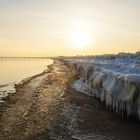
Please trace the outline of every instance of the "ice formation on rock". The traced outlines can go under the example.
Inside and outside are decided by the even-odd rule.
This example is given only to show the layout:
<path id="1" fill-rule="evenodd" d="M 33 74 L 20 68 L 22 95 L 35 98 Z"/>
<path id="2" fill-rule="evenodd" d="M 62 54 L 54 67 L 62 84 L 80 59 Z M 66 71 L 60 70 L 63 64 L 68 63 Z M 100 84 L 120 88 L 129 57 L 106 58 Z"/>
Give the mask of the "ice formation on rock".
<path id="1" fill-rule="evenodd" d="M 129 117 L 129 115 L 134 115 L 138 117 L 139 120 L 140 118 L 140 55 L 128 56 L 130 55 L 126 56 L 106 57 L 97 57 L 90 59 L 83 59 L 85 58 L 77 59 L 69 59 L 68 61 L 72 67 L 74 72 L 79 78 L 80 79 L 76 80 L 72 86 L 77 90 L 79 91 L 95 97 L 100 98 L 100 100 L 105 102 L 106 106 L 112 106 L 113 110 L 122 115 L 125 111 Z"/>

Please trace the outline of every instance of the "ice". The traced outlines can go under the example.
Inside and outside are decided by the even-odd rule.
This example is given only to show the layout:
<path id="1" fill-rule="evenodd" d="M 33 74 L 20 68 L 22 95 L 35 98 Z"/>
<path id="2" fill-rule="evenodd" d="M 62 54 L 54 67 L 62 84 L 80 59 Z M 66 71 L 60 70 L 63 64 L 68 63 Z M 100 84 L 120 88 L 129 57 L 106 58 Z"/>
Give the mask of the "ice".
<path id="1" fill-rule="evenodd" d="M 122 115 L 123 117 L 124 112 L 126 112 L 128 116 L 133 115 L 137 116 L 139 120 L 140 118 L 140 55 L 119 55 L 111 57 L 103 56 L 102 56 L 90 58 L 67 59 L 71 66 L 73 71 L 79 78 L 79 79 L 74 82 L 72 86 L 77 90 L 83 93 L 100 98 L 100 100 L 105 102 L 106 106 L 112 106 L 113 110 L 117 113 Z"/>
<path id="2" fill-rule="evenodd" d="M 14 88 L 15 83 L 11 83 L 9 84 L 5 84 L 7 85 L 0 86 L 0 103 L 4 102 L 2 99 L 7 96 L 9 95 L 7 94 L 10 94 L 11 92 L 11 94 L 15 92 L 16 91 L 15 86 Z"/>

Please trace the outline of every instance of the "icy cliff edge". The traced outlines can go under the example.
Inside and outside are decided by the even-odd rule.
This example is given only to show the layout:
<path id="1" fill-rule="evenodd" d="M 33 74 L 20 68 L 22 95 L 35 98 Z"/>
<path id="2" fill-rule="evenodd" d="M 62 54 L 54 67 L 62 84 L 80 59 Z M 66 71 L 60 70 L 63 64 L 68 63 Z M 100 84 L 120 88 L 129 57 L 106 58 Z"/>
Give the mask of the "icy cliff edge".
<path id="1" fill-rule="evenodd" d="M 115 110 L 115 111 L 123 116 L 124 112 L 128 115 L 128 116 L 133 115 L 137 116 L 140 121 L 140 55 L 132 57 L 127 56 L 123 57 L 118 57 L 112 58 L 102 57 L 90 59 L 82 59 L 84 58 L 78 59 L 68 59 L 68 61 L 72 67 L 73 69 L 74 74 L 77 75 L 78 79 L 74 82 L 72 86 L 77 90 L 83 93 L 100 98 L 100 100 L 105 102 L 106 106 L 112 106 L 113 110 Z"/>

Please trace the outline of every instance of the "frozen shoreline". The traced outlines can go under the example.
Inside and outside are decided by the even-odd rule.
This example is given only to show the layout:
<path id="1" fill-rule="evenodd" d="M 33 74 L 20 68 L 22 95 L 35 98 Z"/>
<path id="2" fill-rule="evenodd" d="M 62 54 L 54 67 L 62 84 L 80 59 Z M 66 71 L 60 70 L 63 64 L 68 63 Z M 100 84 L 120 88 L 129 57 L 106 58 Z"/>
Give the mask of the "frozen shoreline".
<path id="1" fill-rule="evenodd" d="M 73 68 L 74 73 L 79 77 L 74 83 L 72 86 L 77 90 L 83 93 L 100 98 L 100 100 L 105 102 L 106 106 L 112 106 L 113 110 L 118 114 L 120 114 L 122 117 L 126 111 L 127 116 L 135 115 L 140 121 L 140 57 L 139 55 L 133 56 L 128 56 L 130 55 L 126 56 L 117 56 L 112 58 L 108 57 L 104 57 L 102 56 L 91 59 L 82 58 L 76 59 L 68 59 L 68 61 Z"/>
<path id="2" fill-rule="evenodd" d="M 140 128 L 139 121 L 134 120 L 130 120 L 126 118 L 121 118 L 115 114 L 111 111 L 106 110 L 105 106 L 96 99 L 76 91 L 71 86 L 76 77 L 73 75 L 72 68 L 68 63 L 63 60 L 61 61 L 55 61 L 52 65 L 48 66 L 49 70 L 48 72 L 37 75 L 28 80 L 23 84 L 16 86 L 17 90 L 15 94 L 11 94 L 6 98 L 5 103 L 0 109 L 0 139 L 9 140 L 13 139 L 15 140 L 19 140 L 19 138 L 22 140 L 36 140 L 40 139 L 45 140 L 68 140 L 78 139 L 85 140 L 94 140 L 92 139 L 101 140 L 101 139 L 108 140 L 133 140 L 131 139 L 139 140 L 140 136 L 139 132 Z"/>

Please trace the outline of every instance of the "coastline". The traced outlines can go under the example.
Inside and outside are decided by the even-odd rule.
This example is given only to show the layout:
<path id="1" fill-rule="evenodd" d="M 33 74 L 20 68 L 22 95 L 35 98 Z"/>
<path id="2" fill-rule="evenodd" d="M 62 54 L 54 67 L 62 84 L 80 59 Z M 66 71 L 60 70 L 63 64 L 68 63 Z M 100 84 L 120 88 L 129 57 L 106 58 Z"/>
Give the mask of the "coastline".
<path id="1" fill-rule="evenodd" d="M 132 138 L 136 140 L 140 139 L 140 135 L 139 133 L 140 127 L 139 123 L 134 121 L 130 121 L 125 118 L 121 118 L 119 117 L 111 111 L 107 110 L 98 100 L 83 94 L 72 89 L 71 84 L 76 77 L 72 72 L 72 68 L 65 63 L 64 61 L 60 60 L 54 60 L 54 63 L 48 66 L 48 71 L 39 74 L 34 76 L 21 84 L 16 85 L 16 93 L 12 94 L 5 98 L 5 104 L 1 107 L 0 120 L 0 140 L 12 140 L 10 139 L 18 140 L 35 140 L 39 139 L 44 140 L 54 140 L 52 139 L 61 140 L 91 140 L 95 139 L 114 140 L 121 139 L 126 140 L 132 140 Z"/>
<path id="2" fill-rule="evenodd" d="M 45 73 L 49 70 L 48 67 L 48 66 L 53 64 L 53 60 L 50 60 L 50 62 L 48 62 L 48 64 L 47 68 L 43 69 L 45 68 L 40 69 L 36 71 L 32 71 L 32 74 L 30 71 L 27 75 L 27 71 L 26 73 L 25 71 L 26 74 L 22 73 L 21 72 L 22 77 L 21 75 L 19 79 L 18 77 L 16 77 L 17 76 L 18 75 L 14 75 L 11 73 L 11 77 L 12 77 L 16 76 L 15 77 L 17 78 L 13 78 L 13 80 L 10 79 L 9 82 L 1 84 L 0 87 L 0 104 L 3 103 L 7 96 L 11 95 L 9 94 L 14 94 L 16 91 L 16 87 L 23 84 L 27 84 L 25 83 L 31 80 L 37 76 L 39 76 Z"/>
<path id="3" fill-rule="evenodd" d="M 21 80 L 21 81 L 16 84 L 13 84 L 14 92 L 7 92 L 7 96 L 1 98 L 0 107 L 0 119 L 1 117 L 1 116 L 7 108 L 8 107 L 13 103 L 13 101 L 12 103 L 13 98 L 17 98 L 14 96 L 17 96 L 19 90 L 25 87 L 23 86 L 27 84 L 30 82 L 30 81 L 38 77 L 42 76 L 47 73 L 49 73 L 50 69 L 53 64 L 54 63 L 48 65 L 46 70 L 42 71 L 42 72 L 32 76 L 26 78 Z"/>

